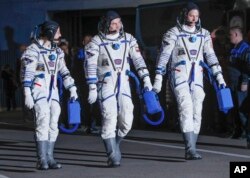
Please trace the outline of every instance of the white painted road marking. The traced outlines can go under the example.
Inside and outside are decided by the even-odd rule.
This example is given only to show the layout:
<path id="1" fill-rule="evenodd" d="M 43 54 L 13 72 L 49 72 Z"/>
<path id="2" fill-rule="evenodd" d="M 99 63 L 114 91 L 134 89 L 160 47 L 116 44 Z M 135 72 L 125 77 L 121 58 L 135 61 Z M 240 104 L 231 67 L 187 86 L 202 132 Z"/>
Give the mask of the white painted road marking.
<path id="1" fill-rule="evenodd" d="M 197 149 L 197 151 L 208 153 L 216 154 L 221 155 L 227 156 L 238 157 L 243 158 L 250 159 L 250 156 L 246 155 L 237 154 L 231 153 L 222 152 L 218 151 L 215 151 L 203 149 Z M 185 149 L 184 147 L 180 146 L 169 145 L 165 144 L 161 144 L 149 142 L 139 141 L 134 140 L 124 139 L 124 141 L 129 142 L 138 143 L 148 145 L 158 146 L 163 147 L 172 148 L 179 149 L 183 149 L 181 150 Z"/>

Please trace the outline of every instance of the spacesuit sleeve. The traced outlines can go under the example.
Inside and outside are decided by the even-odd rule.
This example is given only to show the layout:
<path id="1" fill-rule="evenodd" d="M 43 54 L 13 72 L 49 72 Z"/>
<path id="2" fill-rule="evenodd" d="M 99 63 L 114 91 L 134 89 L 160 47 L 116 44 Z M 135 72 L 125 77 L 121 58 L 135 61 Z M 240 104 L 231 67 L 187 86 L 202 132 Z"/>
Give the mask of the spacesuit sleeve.
<path id="1" fill-rule="evenodd" d="M 39 56 L 39 51 L 38 51 L 33 47 L 31 46 L 26 49 L 26 50 L 23 54 L 21 58 L 21 78 L 23 87 L 31 87 L 34 79 L 35 77 L 35 73 L 37 65 L 37 63 Z"/>
<path id="2" fill-rule="evenodd" d="M 94 37 L 92 40 L 92 41 L 85 46 L 85 57 L 86 57 L 84 62 L 85 76 L 87 84 L 96 84 L 98 82 L 97 73 L 97 64 L 99 53 L 99 46 L 97 42 Z"/>
<path id="3" fill-rule="evenodd" d="M 59 50 L 58 55 L 58 70 L 60 74 L 61 75 L 63 80 L 63 84 L 65 88 L 66 89 L 68 90 L 69 89 L 74 86 L 75 86 L 74 79 L 71 77 L 70 72 L 67 67 L 66 65 L 63 51 Z"/>
<path id="4" fill-rule="evenodd" d="M 205 37 L 204 46 L 204 50 L 203 48 L 205 58 L 208 64 L 211 69 L 214 76 L 216 77 L 217 75 L 222 73 L 222 70 L 217 57 L 214 51 L 213 46 L 212 40 L 209 32 L 207 31 L 205 31 Z"/>
<path id="5" fill-rule="evenodd" d="M 166 72 L 166 66 L 168 62 L 171 55 L 173 49 L 175 45 L 177 38 L 176 32 L 175 32 L 174 28 L 173 28 L 168 31 L 163 36 L 160 52 L 156 65 L 156 74 L 159 74 L 164 75 Z"/>
<path id="6" fill-rule="evenodd" d="M 149 73 L 146 65 L 144 60 L 142 56 L 136 39 L 131 35 L 130 38 L 130 43 L 129 56 L 132 60 L 133 64 L 134 65 L 137 72 L 140 78 L 142 79 L 147 76 L 149 76 Z"/>

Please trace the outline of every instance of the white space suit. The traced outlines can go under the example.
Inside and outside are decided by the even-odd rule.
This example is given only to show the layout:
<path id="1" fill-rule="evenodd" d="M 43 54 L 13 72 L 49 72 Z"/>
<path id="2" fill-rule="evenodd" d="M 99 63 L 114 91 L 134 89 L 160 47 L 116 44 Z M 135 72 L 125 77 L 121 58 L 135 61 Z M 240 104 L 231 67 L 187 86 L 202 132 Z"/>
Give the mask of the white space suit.
<path id="1" fill-rule="evenodd" d="M 201 66 L 201 62 L 204 62 L 203 54 L 209 66 L 212 66 L 212 70 L 214 75 L 221 75 L 221 69 L 218 63 L 218 60 L 214 52 L 210 35 L 208 31 L 204 29 L 196 33 L 190 34 L 180 30 L 176 27 L 174 27 L 165 34 L 163 38 L 162 50 L 157 66 L 156 74 L 161 74 L 163 69 L 165 68 L 171 54 L 172 54 L 171 64 L 171 85 L 173 89 L 176 96 L 177 102 L 179 106 L 181 128 L 184 133 L 187 132 L 194 131 L 194 133 L 198 134 L 200 130 L 201 120 L 202 105 L 205 95 L 203 88 L 203 67 Z M 184 24 L 182 29 L 188 30 Z M 223 84 L 224 80 L 220 82 Z M 193 43 L 192 40 L 196 40 Z"/>
<path id="2" fill-rule="evenodd" d="M 159 92 L 161 87 L 162 77 L 166 70 L 166 66 L 171 57 L 170 70 L 170 78 L 171 86 L 175 94 L 178 105 L 181 130 L 184 133 L 194 133 L 194 142 L 195 144 L 200 130 L 202 115 L 202 106 L 205 95 L 203 88 L 203 68 L 201 65 L 205 57 L 207 64 L 211 67 L 213 74 L 216 78 L 219 84 L 225 84 L 222 74 L 221 68 L 219 65 L 218 60 L 214 52 L 211 38 L 209 32 L 203 28 L 197 31 L 195 26 L 190 29 L 186 25 L 182 25 L 182 29 L 176 26 L 171 29 L 163 36 L 161 53 L 157 65 L 155 82 L 154 87 Z"/>
<path id="3" fill-rule="evenodd" d="M 126 33 L 122 34 L 118 33 L 113 36 L 106 36 L 96 35 L 89 44 L 85 47 L 86 53 L 85 69 L 87 82 L 90 86 L 97 84 L 98 97 L 103 118 L 101 135 L 105 143 L 105 144 L 108 155 L 110 156 L 110 152 L 120 155 L 119 146 L 122 138 L 125 137 L 132 127 L 133 117 L 133 109 L 134 107 L 131 98 L 131 94 L 129 82 L 129 77 L 125 72 L 130 69 L 130 60 L 132 61 L 139 76 L 144 82 L 144 87 L 148 87 L 150 91 L 152 87 L 149 77 L 149 74 L 142 56 L 141 55 L 136 39 L 130 34 Z M 112 144 L 117 144 L 117 148 L 112 148 Z M 120 165 L 120 158 L 118 158 L 117 164 Z M 106 147 L 111 147 L 110 150 Z M 114 163 L 114 159 L 112 158 Z"/>
<path id="4" fill-rule="evenodd" d="M 59 24 L 54 21 L 45 21 L 41 24 L 40 24 L 35 27 L 31 37 L 33 43 L 26 49 L 21 58 L 22 70 L 22 82 L 24 89 L 24 102 L 26 107 L 33 110 L 35 114 L 35 121 L 36 125 L 35 130 L 36 148 L 38 160 L 37 163 L 37 169 L 41 170 L 54 169 L 58 169 L 63 167 L 54 160 L 54 148 L 58 133 L 58 121 L 61 110 L 59 103 L 59 95 L 57 85 L 57 78 L 58 72 L 62 76 L 64 87 L 70 91 L 70 96 L 73 100 L 78 98 L 74 81 L 69 72 L 65 64 L 63 51 L 55 45 L 61 36 Z"/>
<path id="5" fill-rule="evenodd" d="M 22 62 L 22 81 L 24 88 L 25 104 L 29 109 L 33 108 L 35 115 L 35 121 L 36 125 L 35 130 L 35 136 L 37 148 L 38 161 L 37 164 L 37 169 L 41 170 L 54 169 L 58 169 L 62 167 L 61 164 L 57 163 L 54 159 L 53 155 L 55 142 L 57 138 L 58 134 L 58 122 L 59 116 L 61 111 L 59 101 L 59 95 L 57 85 L 57 76 L 59 72 L 62 77 L 65 88 L 70 90 L 70 96 L 77 99 L 76 87 L 75 87 L 73 78 L 71 77 L 68 69 L 65 64 L 63 51 L 59 48 L 55 48 L 51 49 L 49 40 L 45 44 L 43 40 L 36 41 L 39 45 L 35 43 L 31 44 L 24 53 L 21 58 Z M 52 50 L 45 50 L 50 49 Z"/>
<path id="6" fill-rule="evenodd" d="M 36 137 L 37 141 L 49 140 L 50 141 L 56 141 L 58 134 L 58 119 L 61 111 L 59 101 L 59 97 L 57 85 L 57 76 L 58 72 L 61 74 L 64 80 L 64 85 L 66 89 L 73 87 L 75 88 L 74 81 L 70 75 L 69 71 L 65 64 L 63 51 L 59 48 L 54 49 L 56 50 L 48 51 L 39 47 L 33 43 L 27 49 L 22 56 L 22 81 L 25 88 L 28 87 L 31 89 L 31 93 L 34 100 L 34 107 L 36 118 Z M 42 39 L 38 42 L 42 44 Z M 55 59 L 50 60 L 50 56 Z"/>
<path id="7" fill-rule="evenodd" d="M 131 34 L 125 33 L 125 35 L 115 40 L 104 38 L 98 35 L 94 37 L 90 43 L 85 47 L 87 59 L 85 64 L 86 70 L 86 78 L 88 84 L 98 84 L 98 89 L 97 87 L 99 102 L 100 100 L 103 119 L 102 134 L 102 138 L 106 139 L 107 138 L 116 137 L 116 124 L 118 124 L 118 136 L 123 137 L 128 133 L 131 128 L 133 119 L 133 104 L 131 100 L 131 94 L 129 82 L 129 77 L 126 73 L 127 70 L 130 70 L 130 59 L 131 59 L 141 79 L 146 78 L 149 76 L 144 60 L 141 55 L 138 45 L 135 38 Z M 119 46 L 117 50 L 115 46 Z"/>

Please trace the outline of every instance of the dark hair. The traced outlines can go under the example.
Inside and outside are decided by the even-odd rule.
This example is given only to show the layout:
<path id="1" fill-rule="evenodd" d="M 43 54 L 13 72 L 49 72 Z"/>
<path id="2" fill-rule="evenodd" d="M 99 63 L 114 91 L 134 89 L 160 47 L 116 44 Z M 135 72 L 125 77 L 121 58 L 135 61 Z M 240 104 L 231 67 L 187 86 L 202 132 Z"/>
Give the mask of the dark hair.
<path id="1" fill-rule="evenodd" d="M 105 34 L 107 34 L 110 26 L 111 21 L 117 18 L 121 18 L 119 14 L 116 11 L 110 10 L 106 12 L 105 15 L 102 16 L 99 22 L 98 27 L 98 31 L 100 31 L 104 33 Z"/>
<path id="2" fill-rule="evenodd" d="M 57 22 L 53 21 L 45 21 L 45 22 L 41 24 L 41 36 L 45 36 L 46 37 L 51 41 L 55 40 L 54 39 L 54 37 L 59 26 L 59 24 Z"/>

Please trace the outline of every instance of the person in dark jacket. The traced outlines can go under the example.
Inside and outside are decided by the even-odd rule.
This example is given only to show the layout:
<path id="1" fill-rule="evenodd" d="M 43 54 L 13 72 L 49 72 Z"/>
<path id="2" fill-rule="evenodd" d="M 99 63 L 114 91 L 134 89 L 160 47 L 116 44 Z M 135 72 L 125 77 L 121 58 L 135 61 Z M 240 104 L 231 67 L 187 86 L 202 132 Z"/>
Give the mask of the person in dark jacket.
<path id="1" fill-rule="evenodd" d="M 250 133 L 248 133 L 249 129 L 248 123 L 249 121 L 249 114 L 246 108 L 249 103 L 247 102 L 248 100 L 248 93 L 249 77 L 250 71 L 248 67 L 250 62 L 250 47 L 248 43 L 243 40 L 243 33 L 241 28 L 239 27 L 231 27 L 229 32 L 230 40 L 234 47 L 231 51 L 229 62 L 228 70 L 229 80 L 229 86 L 231 90 L 233 95 L 236 113 L 240 120 L 240 123 L 243 131 L 246 135 L 247 139 L 247 146 L 250 150 Z"/>

